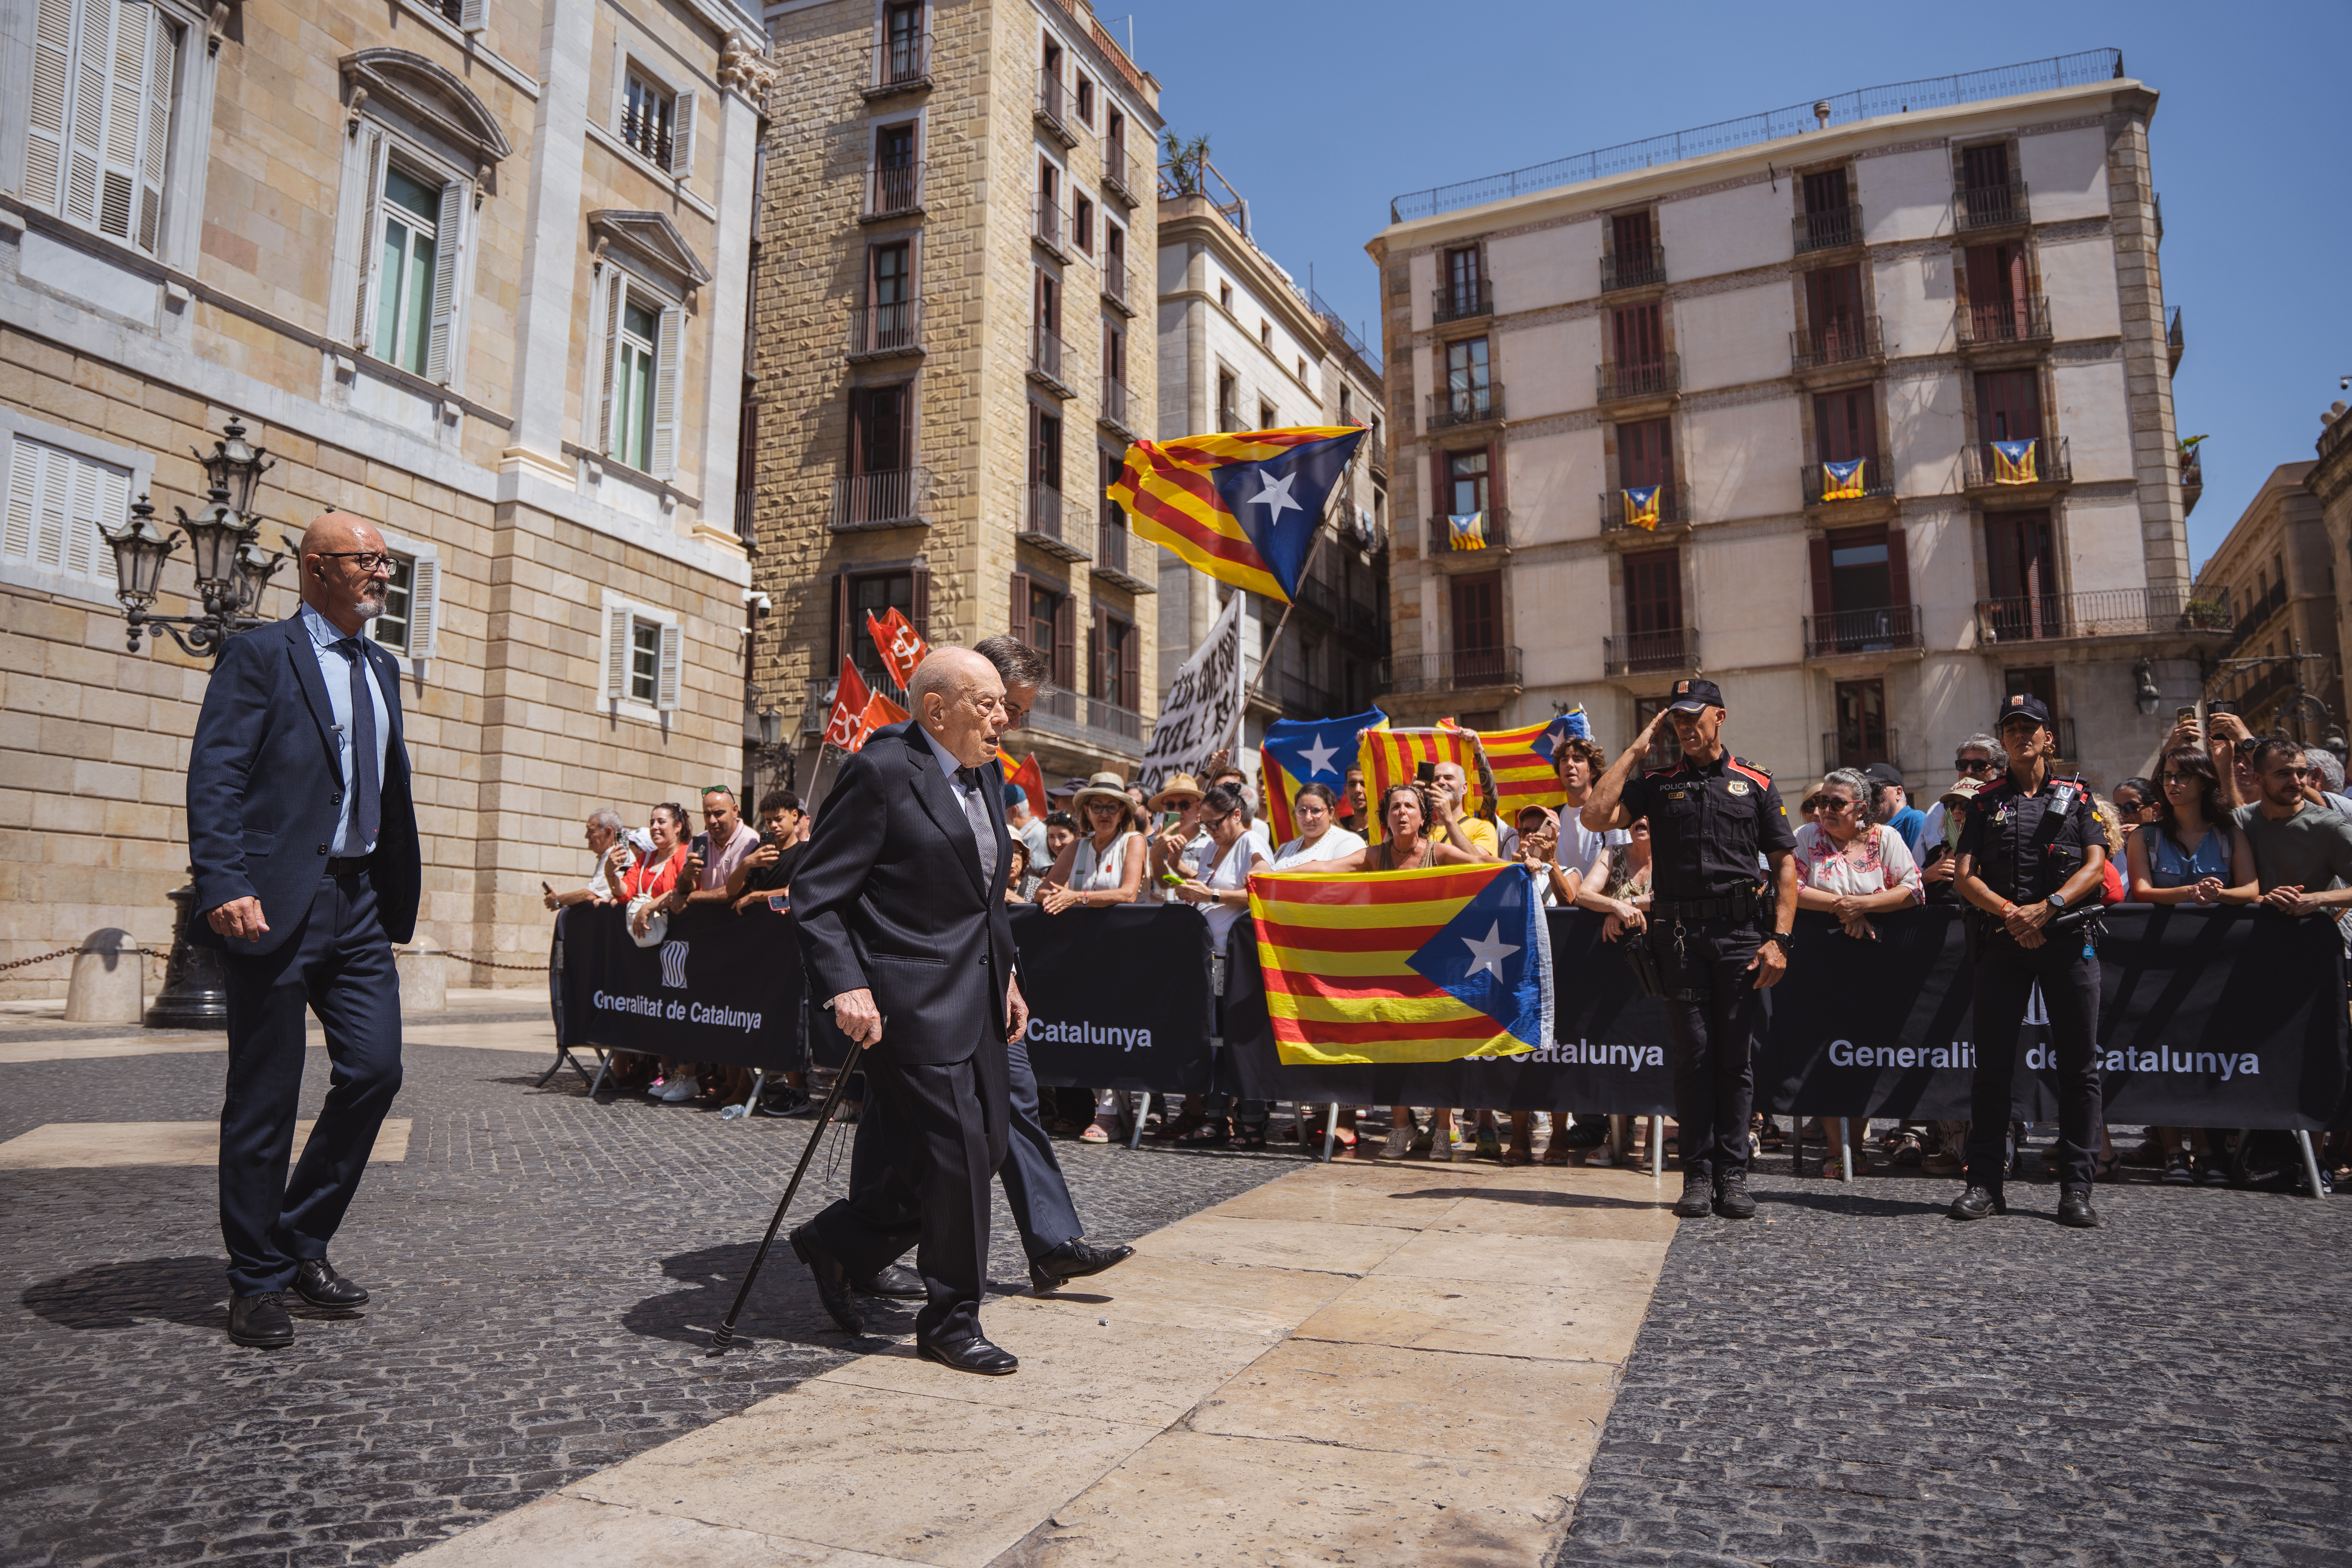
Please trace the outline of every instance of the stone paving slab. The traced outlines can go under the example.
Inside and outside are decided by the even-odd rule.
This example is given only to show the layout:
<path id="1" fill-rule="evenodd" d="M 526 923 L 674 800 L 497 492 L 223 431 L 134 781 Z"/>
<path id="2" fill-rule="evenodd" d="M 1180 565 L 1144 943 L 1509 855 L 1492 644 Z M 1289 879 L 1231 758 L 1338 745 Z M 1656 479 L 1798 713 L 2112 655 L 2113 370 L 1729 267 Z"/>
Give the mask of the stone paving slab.
<path id="1" fill-rule="evenodd" d="M 0 1142 L 0 1170 L 78 1169 L 165 1165 L 217 1168 L 219 1162 L 219 1123 L 211 1121 L 186 1122 L 50 1122 Z M 406 1160 L 412 1120 L 387 1117 L 368 1156 L 371 1163 L 397 1163 Z M 299 1161 L 315 1122 L 303 1119 L 294 1123 L 293 1158 Z"/>

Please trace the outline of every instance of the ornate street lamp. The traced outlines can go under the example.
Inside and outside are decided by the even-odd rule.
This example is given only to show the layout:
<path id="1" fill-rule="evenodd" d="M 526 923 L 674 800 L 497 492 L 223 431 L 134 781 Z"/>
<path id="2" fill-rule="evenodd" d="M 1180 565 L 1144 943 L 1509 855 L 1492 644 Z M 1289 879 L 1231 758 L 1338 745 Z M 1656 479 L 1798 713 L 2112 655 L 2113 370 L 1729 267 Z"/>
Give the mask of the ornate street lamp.
<path id="1" fill-rule="evenodd" d="M 161 628 L 185 654 L 216 658 L 231 637 L 267 623 L 256 615 L 273 577 L 285 563 L 285 552 L 263 550 L 256 542 L 262 524 L 252 507 L 260 477 L 275 463 L 246 439 L 247 429 L 233 414 L 210 455 L 195 453 L 208 478 L 206 505 L 194 515 L 174 507 L 181 531 L 168 537 L 152 524 L 154 508 L 144 494 L 131 507 L 131 517 L 119 531 L 99 530 L 116 558 L 119 599 L 128 624 L 127 648 L 136 654 L 150 628 Z M 145 1016 L 147 1026 L 210 1029 L 226 1028 L 225 979 L 216 952 L 185 942 L 186 924 L 196 916 L 193 868 L 188 884 L 167 894 L 175 908 L 173 942 L 163 989 Z M 164 566 L 184 542 L 187 544 L 202 614 L 168 616 L 152 614 Z"/>

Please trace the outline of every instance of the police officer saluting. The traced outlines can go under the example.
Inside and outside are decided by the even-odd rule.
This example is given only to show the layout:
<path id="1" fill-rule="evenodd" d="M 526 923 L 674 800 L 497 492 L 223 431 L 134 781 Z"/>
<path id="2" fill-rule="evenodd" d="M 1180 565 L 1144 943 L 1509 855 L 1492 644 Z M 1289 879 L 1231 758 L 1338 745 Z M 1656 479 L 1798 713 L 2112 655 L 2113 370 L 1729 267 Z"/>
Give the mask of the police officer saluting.
<path id="1" fill-rule="evenodd" d="M 1675 1057 L 1675 1093 L 1685 1185 L 1675 1211 L 1681 1217 L 1751 1217 L 1757 1206 L 1746 1185 L 1753 1085 L 1751 1038 L 1762 992 L 1786 973 L 1799 882 L 1793 831 L 1769 773 L 1728 753 L 1719 735 L 1727 712 L 1716 683 L 1698 678 L 1676 681 L 1671 704 L 1652 721 L 1595 785 L 1580 816 L 1587 830 L 1620 829 L 1646 816 L 1652 837 L 1653 901 L 1645 931 L 1663 979 Z M 1683 752 L 1680 764 L 1634 774 L 1658 727 L 1670 720 Z"/>
<path id="2" fill-rule="evenodd" d="M 2090 1192 L 2103 1108 L 2095 1047 L 2099 976 L 2088 923 L 2097 908 L 2105 849 L 2087 784 L 2050 773 L 2055 740 L 2045 707 L 2031 695 L 2011 695 L 2001 708 L 1995 728 L 2011 762 L 2007 775 L 1974 797 L 1958 847 L 1954 885 L 1973 910 L 1975 1064 L 1964 1193 L 1950 1206 L 1951 1218 L 1969 1221 L 2006 1211 L 2003 1194 L 2017 1044 L 2030 994 L 2038 981 L 2045 1002 L 2059 1076 L 2061 1225 L 2096 1227 Z"/>

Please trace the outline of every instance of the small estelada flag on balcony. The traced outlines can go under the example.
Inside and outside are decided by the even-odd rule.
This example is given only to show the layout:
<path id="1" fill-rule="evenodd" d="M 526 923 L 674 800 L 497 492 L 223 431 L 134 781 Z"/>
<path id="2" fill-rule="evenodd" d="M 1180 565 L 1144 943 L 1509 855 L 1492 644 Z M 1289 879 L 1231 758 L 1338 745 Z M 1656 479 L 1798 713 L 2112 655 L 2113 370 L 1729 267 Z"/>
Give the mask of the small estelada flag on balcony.
<path id="1" fill-rule="evenodd" d="M 1622 492 L 1626 526 L 1654 531 L 1661 520 L 1660 501 L 1662 486 L 1654 484 L 1649 486 L 1627 487 Z"/>
<path id="2" fill-rule="evenodd" d="M 1993 482 L 2003 485 L 2020 485 L 2036 482 L 2038 477 L 2037 439 L 2031 438 L 2022 440 L 1997 441 L 1990 443 L 1993 461 Z"/>
<path id="3" fill-rule="evenodd" d="M 1468 514 L 1449 515 L 1448 519 L 1450 548 L 1454 551 L 1474 551 L 1487 548 L 1486 517 L 1484 510 Z"/>
<path id="4" fill-rule="evenodd" d="M 1287 604 L 1295 593 L 1324 511 L 1367 432 L 1355 426 L 1284 428 L 1184 437 L 1162 444 L 1142 439 L 1128 448 L 1120 475 L 1107 493 L 1128 512 L 1137 536 L 1162 545 L 1214 579 Z"/>
<path id="5" fill-rule="evenodd" d="M 1827 500 L 1862 499 L 1864 495 L 1866 458 L 1841 462 L 1823 462 L 1822 466 L 1823 477 L 1821 500 Z"/>
<path id="6" fill-rule="evenodd" d="M 896 686 L 904 691 L 916 668 L 929 651 L 929 646 L 897 606 L 891 606 L 885 616 L 878 619 L 869 611 L 866 619 L 867 629 Z"/>

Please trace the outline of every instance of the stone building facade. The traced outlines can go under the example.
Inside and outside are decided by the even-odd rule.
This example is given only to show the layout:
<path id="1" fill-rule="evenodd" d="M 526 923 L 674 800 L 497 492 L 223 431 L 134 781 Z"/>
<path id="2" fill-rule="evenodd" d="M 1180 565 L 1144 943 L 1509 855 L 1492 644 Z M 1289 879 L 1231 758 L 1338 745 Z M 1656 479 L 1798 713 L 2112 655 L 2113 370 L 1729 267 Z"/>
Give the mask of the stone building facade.
<path id="1" fill-rule="evenodd" d="M 776 612 L 756 641 L 756 700 L 785 716 L 794 775 L 814 786 L 824 723 L 845 656 L 870 686 L 881 678 L 866 616 L 896 606 L 933 642 L 964 644 L 1012 630 L 1045 652 L 1054 672 L 1026 729 L 1006 739 L 1009 750 L 1036 752 L 1049 777 L 1133 769 L 1150 732 L 1155 636 L 1152 572 L 1103 492 L 1130 439 L 1155 428 L 1158 375 L 1148 291 L 1158 223 L 1152 177 L 1159 87 L 1076 0 L 813 0 L 769 6 L 772 49 L 782 83 L 770 136 L 754 319 L 757 581 Z"/>
<path id="2" fill-rule="evenodd" d="M 1361 711 L 1373 703 L 1386 652 L 1388 480 L 1383 386 L 1370 350 L 1251 238 L 1248 205 L 1204 162 L 1162 171 L 1159 259 L 1160 410 L 1157 437 L 1307 425 L 1365 426 L 1370 433 L 1332 507 L 1286 625 L 1281 605 L 1244 595 L 1244 668 L 1256 693 L 1246 713 L 1244 741 L 1254 749 L 1274 719 L 1329 717 Z M 1208 633 L 1234 591 L 1157 546 L 1161 687 Z"/>
<path id="3" fill-rule="evenodd" d="M 2300 739 L 2315 742 L 2345 724 L 2336 562 L 2342 552 L 2332 546 L 2320 497 L 2312 486 L 2318 462 L 2303 461 L 2276 468 L 2199 574 L 2200 598 L 2228 603 L 2234 614 L 2235 631 L 2220 648 L 2205 689 L 2209 699 L 2233 700 L 2256 734 L 2282 726 Z"/>
<path id="4" fill-rule="evenodd" d="M 2315 446 L 2316 459 L 2305 482 L 2320 504 L 2330 575 L 2334 587 L 2339 689 L 2342 684 L 2342 652 L 2352 646 L 2352 422 L 2346 422 L 2347 404 L 2339 399 L 2321 417 L 2323 432 Z M 2352 726 L 2340 701 L 2336 705 L 2338 728 Z"/>
<path id="5" fill-rule="evenodd" d="M 1932 776 L 2010 691 L 2035 691 L 2058 715 L 2064 754 L 2103 785 L 2141 770 L 2229 626 L 2226 610 L 2193 601 L 2147 132 L 2157 97 L 2105 52 L 1861 94 L 1404 199 L 1369 250 L 1381 268 L 1398 510 L 1419 514 L 1396 529 L 1393 711 L 1423 715 L 1480 708 L 1524 723 L 1580 700 L 1608 740 L 1622 744 L 1681 676 L 1702 671 L 1725 688 L 1739 750 L 1794 780 L 1884 759 Z M 1432 549 L 1434 519 L 1486 513 L 1487 550 Z"/>
<path id="6" fill-rule="evenodd" d="M 583 815 L 610 803 L 630 816 L 738 770 L 749 563 L 734 525 L 746 272 L 766 70 L 758 16 L 725 0 L 646 5 L 572 0 L 394 0 L 368 8 L 260 0 L 209 7 L 176 0 L 8 0 L 0 47 L 0 490 L 5 730 L 0 728 L 0 956 L 50 950 L 115 925 L 158 947 L 170 940 L 166 890 L 184 879 L 184 766 L 207 668 L 164 640 L 130 655 L 98 524 L 118 524 L 131 497 L 198 509 L 205 478 L 190 454 L 237 415 L 276 460 L 256 496 L 268 547 L 330 506 L 374 521 L 400 555 L 393 610 L 374 632 L 401 657 L 425 865 L 420 937 L 458 952 L 543 955 L 548 933 L 540 885 L 584 879 Z M 63 963 L 8 979 L 5 994 L 56 994 Z M 167 573 L 158 614 L 186 609 L 188 567 Z M 296 607 L 289 570 L 257 608 L 278 616 Z"/>

